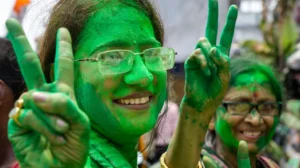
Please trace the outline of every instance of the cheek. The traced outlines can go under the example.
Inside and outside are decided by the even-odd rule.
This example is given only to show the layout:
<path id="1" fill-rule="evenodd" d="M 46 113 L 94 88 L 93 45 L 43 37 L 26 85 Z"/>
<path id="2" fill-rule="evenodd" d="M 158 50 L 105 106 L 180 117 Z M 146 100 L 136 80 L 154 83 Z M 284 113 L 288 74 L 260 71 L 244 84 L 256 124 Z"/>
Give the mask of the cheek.
<path id="1" fill-rule="evenodd" d="M 268 130 L 273 129 L 271 128 L 275 125 L 273 124 L 277 124 L 274 122 L 274 118 L 272 117 L 267 117 L 269 118 L 265 118 L 264 121 L 266 125 Z"/>
<path id="2" fill-rule="evenodd" d="M 163 71 L 159 72 L 152 72 L 153 76 L 153 86 L 156 87 L 154 88 L 159 87 L 159 89 L 163 89 L 164 88 L 165 90 L 167 83 L 167 73 L 166 71 Z"/>
<path id="3" fill-rule="evenodd" d="M 75 68 L 77 84 L 87 84 L 85 83 L 91 84 L 95 88 L 97 93 L 107 93 L 111 92 L 117 87 L 120 82 L 122 77 L 119 75 L 109 76 L 105 76 L 100 73 L 98 67 L 92 63 L 88 64 L 89 63 L 83 63 L 79 65 L 81 66 L 75 67 Z M 106 94 L 105 94 L 103 95 L 108 95 Z"/>

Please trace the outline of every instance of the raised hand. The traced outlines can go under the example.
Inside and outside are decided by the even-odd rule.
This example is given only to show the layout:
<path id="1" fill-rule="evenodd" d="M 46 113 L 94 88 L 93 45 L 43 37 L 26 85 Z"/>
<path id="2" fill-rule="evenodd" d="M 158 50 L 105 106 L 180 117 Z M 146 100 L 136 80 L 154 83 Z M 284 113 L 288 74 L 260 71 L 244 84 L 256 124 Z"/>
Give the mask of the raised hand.
<path id="1" fill-rule="evenodd" d="M 238 146 L 238 150 L 237 157 L 238 168 L 251 168 L 250 160 L 249 156 L 248 147 L 247 143 L 244 141 L 240 141 Z"/>
<path id="2" fill-rule="evenodd" d="M 209 10 L 206 29 L 206 37 L 200 38 L 196 47 L 196 49 L 186 61 L 185 64 L 185 94 L 180 106 L 180 116 L 176 130 L 166 155 L 165 163 L 171 167 L 196 167 L 204 141 L 207 129 L 210 121 L 221 102 L 227 90 L 230 78 L 229 69 L 229 53 L 234 31 L 238 11 L 236 6 L 231 6 L 228 13 L 226 22 L 221 35 L 220 44 L 217 45 L 218 19 L 218 0 L 209 0 Z"/>
<path id="3" fill-rule="evenodd" d="M 244 141 L 240 141 L 239 143 L 237 155 L 237 162 L 238 168 L 251 168 L 250 160 L 248 150 L 248 146 L 246 142 Z M 206 168 L 221 168 L 224 166 L 219 165 L 218 162 L 211 157 L 210 156 L 206 151 L 202 151 L 202 153 L 204 156 L 202 158 L 203 163 L 205 167 Z"/>
<path id="4" fill-rule="evenodd" d="M 216 45 L 218 28 L 218 0 L 209 0 L 209 10 L 206 29 L 206 38 L 200 38 L 196 47 L 196 49 L 191 55 L 185 63 L 186 79 L 185 94 L 183 102 L 192 108 L 197 112 L 203 114 L 208 112 L 207 117 L 211 118 L 224 96 L 227 90 L 229 79 L 230 81 L 229 66 L 229 53 L 234 32 L 235 24 L 237 17 L 237 6 L 231 6 L 227 16 L 227 20 L 222 32 L 219 45 Z"/>
<path id="5" fill-rule="evenodd" d="M 19 162 L 21 167 L 75 167 L 84 167 L 88 155 L 90 123 L 88 118 L 85 114 L 78 106 L 75 99 L 73 85 L 74 81 L 72 44 L 70 35 L 67 29 L 62 28 L 57 32 L 56 51 L 54 69 L 54 74 L 55 80 L 51 83 L 46 83 L 45 79 L 38 56 L 32 49 L 28 41 L 20 24 L 15 19 L 9 19 L 6 23 L 13 45 L 22 74 L 28 88 L 28 92 L 22 95 L 20 99 L 24 99 L 23 107 L 16 122 L 11 118 L 9 122 L 8 135 L 13 147 L 16 156 Z"/>

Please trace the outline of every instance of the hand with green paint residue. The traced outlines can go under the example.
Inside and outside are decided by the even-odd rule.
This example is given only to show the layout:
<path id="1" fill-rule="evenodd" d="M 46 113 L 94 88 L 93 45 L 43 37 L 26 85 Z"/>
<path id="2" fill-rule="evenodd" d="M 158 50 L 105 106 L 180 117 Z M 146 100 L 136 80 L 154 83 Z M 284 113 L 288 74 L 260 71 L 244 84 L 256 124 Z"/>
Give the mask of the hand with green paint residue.
<path id="1" fill-rule="evenodd" d="M 248 150 L 248 146 L 246 142 L 244 141 L 240 141 L 239 143 L 237 157 L 237 162 L 238 168 L 251 168 L 250 160 Z M 206 168 L 221 168 L 214 160 L 213 158 L 207 156 L 203 156 L 202 161 L 203 159 L 203 163 L 205 167 Z"/>
<path id="2" fill-rule="evenodd" d="M 22 74 L 29 91 L 21 96 L 24 101 L 22 110 L 18 119 L 21 125 L 17 124 L 14 120 L 10 119 L 8 127 L 8 135 L 13 147 L 16 157 L 19 162 L 21 167 L 78 167 L 84 167 L 88 153 L 90 124 L 87 116 L 79 108 L 76 102 L 73 89 L 74 76 L 73 73 L 73 57 L 71 37 L 67 29 L 62 28 L 58 31 L 56 45 L 56 53 L 54 74 L 55 80 L 51 83 L 46 83 L 39 59 L 32 49 L 28 41 L 20 24 L 15 19 L 9 19 L 6 23 L 13 45 Z"/>
<path id="3" fill-rule="evenodd" d="M 206 38 L 200 38 L 196 47 L 196 49 L 187 60 L 185 63 L 185 71 L 186 75 L 185 90 L 185 95 L 183 100 L 183 104 L 191 107 L 195 109 L 200 114 L 206 113 L 206 111 L 212 107 L 215 109 L 219 106 L 227 90 L 228 84 L 230 78 L 229 69 L 229 53 L 234 33 L 236 18 L 237 20 L 237 7 L 233 5 L 229 10 L 226 23 L 221 36 L 219 45 L 216 44 L 217 39 L 218 25 L 218 4 L 217 0 L 209 0 L 209 11 L 207 24 L 206 31 Z M 208 114 L 211 116 L 214 114 Z"/>
<path id="4" fill-rule="evenodd" d="M 249 155 L 247 142 L 243 141 L 240 141 L 239 143 L 237 157 L 238 168 L 251 168 L 250 160 Z"/>
<path id="5" fill-rule="evenodd" d="M 196 47 L 196 49 L 185 62 L 185 93 L 180 106 L 180 116 L 176 130 L 166 155 L 165 161 L 168 166 L 176 168 L 179 167 L 195 167 L 198 163 L 200 154 L 209 123 L 221 102 L 228 88 L 230 78 L 229 69 L 229 53 L 234 33 L 236 19 L 238 11 L 236 6 L 231 6 L 227 16 L 227 20 L 220 38 L 220 44 L 217 45 L 218 19 L 218 0 L 209 0 L 208 16 L 206 30 L 206 37 L 200 38 Z"/>

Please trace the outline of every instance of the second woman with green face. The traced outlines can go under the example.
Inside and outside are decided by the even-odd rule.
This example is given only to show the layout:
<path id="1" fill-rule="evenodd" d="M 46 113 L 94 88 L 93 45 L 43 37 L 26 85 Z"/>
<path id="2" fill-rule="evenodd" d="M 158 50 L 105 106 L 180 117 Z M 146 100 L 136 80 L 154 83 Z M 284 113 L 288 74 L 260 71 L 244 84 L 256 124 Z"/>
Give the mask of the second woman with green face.
<path id="1" fill-rule="evenodd" d="M 232 59 L 230 69 L 231 74 L 230 87 L 223 100 L 221 107 L 219 107 L 214 118 L 210 124 L 210 130 L 207 139 L 207 145 L 202 153 L 205 155 L 215 159 L 221 167 L 238 167 L 237 158 L 238 146 L 240 140 L 247 141 L 250 159 L 252 167 L 262 167 L 275 166 L 274 162 L 267 158 L 256 156 L 260 151 L 271 139 L 278 124 L 281 111 L 281 103 L 282 99 L 281 88 L 272 71 L 268 66 L 250 58 L 241 58 Z"/>

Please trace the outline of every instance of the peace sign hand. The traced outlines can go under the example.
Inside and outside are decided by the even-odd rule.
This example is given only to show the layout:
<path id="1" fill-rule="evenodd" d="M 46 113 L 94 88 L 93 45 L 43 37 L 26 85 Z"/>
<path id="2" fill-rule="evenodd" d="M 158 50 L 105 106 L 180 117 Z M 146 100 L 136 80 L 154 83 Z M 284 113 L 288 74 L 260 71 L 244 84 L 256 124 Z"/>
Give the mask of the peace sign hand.
<path id="1" fill-rule="evenodd" d="M 236 6 L 231 6 L 227 16 L 227 20 L 222 32 L 219 45 L 216 45 L 218 28 L 218 0 L 209 0 L 209 10 L 206 31 L 206 38 L 200 38 L 196 47 L 196 49 L 187 60 L 185 63 L 186 78 L 185 91 L 185 95 L 182 104 L 194 109 L 195 113 L 189 115 L 202 117 L 203 125 L 208 125 L 208 124 L 216 109 L 221 102 L 226 92 L 230 78 L 229 69 L 229 53 L 234 31 L 238 11 Z"/>
<path id="2" fill-rule="evenodd" d="M 20 97 L 24 100 L 23 107 L 18 118 L 19 124 L 10 118 L 8 129 L 8 135 L 13 147 L 16 156 L 19 162 L 21 167 L 84 167 L 87 158 L 89 143 L 89 137 L 90 125 L 88 117 L 85 114 L 78 106 L 75 99 L 73 85 L 74 81 L 72 44 L 70 35 L 67 29 L 63 28 L 59 29 L 57 34 L 55 62 L 54 67 L 54 72 L 55 80 L 51 83 L 46 83 L 45 79 L 38 56 L 32 49 L 28 41 L 20 24 L 15 19 L 9 19 L 6 23 L 13 45 L 22 74 L 29 91 Z"/>

